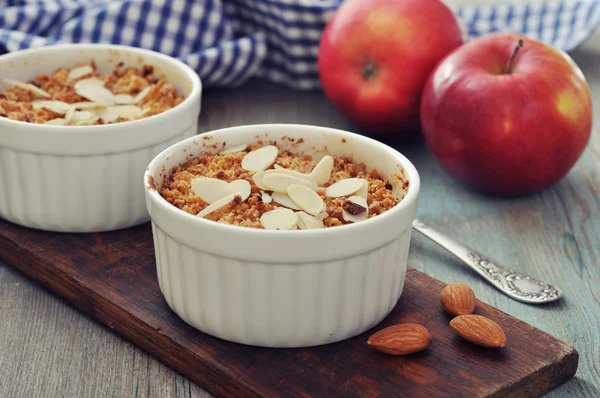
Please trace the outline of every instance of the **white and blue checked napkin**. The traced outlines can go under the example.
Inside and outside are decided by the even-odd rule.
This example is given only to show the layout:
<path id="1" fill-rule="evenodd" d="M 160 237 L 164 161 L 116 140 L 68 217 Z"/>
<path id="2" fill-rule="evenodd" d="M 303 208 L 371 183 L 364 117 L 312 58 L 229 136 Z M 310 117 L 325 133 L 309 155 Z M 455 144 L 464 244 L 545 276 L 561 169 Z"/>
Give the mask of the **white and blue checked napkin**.
<path id="1" fill-rule="evenodd" d="M 86 42 L 122 44 L 155 50 L 181 59 L 198 72 L 205 86 L 235 86 L 254 76 L 263 78 L 298 89 L 312 89 L 320 87 L 316 60 L 320 36 L 325 24 L 343 0 L 0 0 L 0 51 L 4 52 L 65 42 Z M 506 4 L 494 6 L 459 6 L 455 11 L 468 35 L 474 37 L 494 32 L 516 32 L 544 41 L 566 51 L 573 49 L 584 41 L 595 29 L 600 19 L 600 0 L 549 0 L 543 1 L 523 0 L 518 4 Z"/>

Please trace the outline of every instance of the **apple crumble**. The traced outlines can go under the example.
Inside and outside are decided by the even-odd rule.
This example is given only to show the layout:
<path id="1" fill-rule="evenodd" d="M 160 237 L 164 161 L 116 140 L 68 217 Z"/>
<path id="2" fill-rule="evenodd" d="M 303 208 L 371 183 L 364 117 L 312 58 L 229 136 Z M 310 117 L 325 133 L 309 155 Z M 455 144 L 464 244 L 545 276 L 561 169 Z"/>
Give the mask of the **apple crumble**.
<path id="1" fill-rule="evenodd" d="M 218 153 L 204 151 L 197 156 L 173 168 L 170 177 L 164 181 L 160 193 L 169 203 L 190 214 L 213 221 L 246 227 L 277 230 L 310 229 L 339 226 L 372 218 L 389 210 L 399 203 L 399 199 L 392 193 L 392 184 L 384 180 L 376 170 L 369 170 L 365 164 L 352 162 L 352 158 L 324 156 L 317 163 L 311 156 L 295 154 L 272 145 L 263 146 L 260 142 L 251 146 L 243 145 L 230 148 Z M 405 193 L 409 182 L 402 176 L 397 176 L 400 189 Z"/>
<path id="2" fill-rule="evenodd" d="M 121 63 L 110 73 L 102 75 L 97 70 L 95 64 L 92 62 L 72 69 L 60 68 L 49 75 L 38 75 L 28 83 L 3 78 L 2 82 L 9 87 L 0 92 L 0 117 L 31 123 L 55 125 L 96 125 L 116 123 L 139 119 L 164 112 L 183 102 L 183 97 L 178 96 L 175 88 L 165 80 L 164 76 L 155 76 L 153 66 L 148 65 L 138 68 L 125 66 Z"/>

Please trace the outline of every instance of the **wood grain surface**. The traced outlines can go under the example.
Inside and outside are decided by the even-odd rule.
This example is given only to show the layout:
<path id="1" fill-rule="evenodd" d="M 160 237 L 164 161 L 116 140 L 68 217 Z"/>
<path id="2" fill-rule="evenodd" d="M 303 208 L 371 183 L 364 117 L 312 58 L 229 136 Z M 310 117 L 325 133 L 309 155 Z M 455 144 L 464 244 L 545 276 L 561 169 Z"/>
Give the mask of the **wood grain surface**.
<path id="1" fill-rule="evenodd" d="M 445 174 L 421 143 L 397 148 L 414 162 L 423 180 L 418 213 L 420 218 L 498 260 L 558 285 L 565 292 L 565 300 L 555 305 L 540 307 L 518 303 L 502 295 L 425 238 L 413 234 L 409 263 L 415 268 L 447 283 L 459 281 L 470 284 L 480 299 L 574 345 L 581 357 L 576 377 L 547 395 L 551 397 L 599 397 L 600 391 L 600 134 L 595 130 L 584 155 L 567 177 L 553 187 L 532 196 L 515 200 L 492 198 L 468 191 Z M 204 397 L 208 395 L 196 385 L 85 316 L 6 265 L 0 264 L 0 396 L 15 397 L 113 397 L 117 396 L 156 397 Z M 269 122 L 307 123 L 356 130 L 328 104 L 321 93 L 300 93 L 261 82 L 254 82 L 235 90 L 207 90 L 204 94 L 200 131 L 241 124 Z M 586 75 L 593 93 L 595 125 L 600 116 L 600 31 L 571 54 Z"/>
<path id="2" fill-rule="evenodd" d="M 508 342 L 503 349 L 485 349 L 471 344 L 458 337 L 448 325 L 450 318 L 439 303 L 439 294 L 445 284 L 409 267 L 401 301 L 381 324 L 361 335 L 335 344 L 299 349 L 268 349 L 231 343 L 203 334 L 186 324 L 171 311 L 159 290 L 150 225 L 99 234 L 60 234 L 33 230 L 0 220 L 0 258 L 64 298 L 70 303 L 211 392 L 223 397 L 267 397 L 332 396 L 361 397 L 392 396 L 418 398 L 466 396 L 473 397 L 496 397 L 509 396 L 536 397 L 563 383 L 574 375 L 578 364 L 578 354 L 573 347 L 528 324 L 478 301 L 475 313 L 496 321 L 505 332 Z M 366 345 L 368 335 L 387 326 L 399 323 L 417 323 L 426 327 L 434 338 L 431 347 L 415 355 L 395 357 L 379 353 Z"/>

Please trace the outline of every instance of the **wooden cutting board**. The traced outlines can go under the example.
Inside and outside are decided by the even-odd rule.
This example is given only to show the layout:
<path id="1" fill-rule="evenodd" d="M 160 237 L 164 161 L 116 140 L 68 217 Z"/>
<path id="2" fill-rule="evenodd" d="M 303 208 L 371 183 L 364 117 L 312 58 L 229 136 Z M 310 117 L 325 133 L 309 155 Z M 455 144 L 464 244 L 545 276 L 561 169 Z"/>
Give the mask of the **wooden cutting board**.
<path id="1" fill-rule="evenodd" d="M 438 296 L 444 284 L 416 270 L 409 268 L 404 292 L 398 305 L 386 319 L 374 329 L 352 339 L 320 347 L 300 349 L 266 349 L 230 343 L 199 332 L 181 321 L 168 307 L 160 292 L 156 276 L 151 228 L 149 224 L 113 232 L 94 234 L 64 234 L 35 231 L 0 220 L 0 258 L 64 298 L 76 307 L 134 343 L 214 394 L 226 396 L 316 396 L 339 396 L 352 397 L 385 396 L 405 397 L 510 396 L 525 397 L 538 396 L 565 382 L 575 374 L 578 363 L 578 353 L 574 348 L 538 329 L 479 301 L 476 312 L 497 321 L 506 331 L 508 346 L 499 350 L 484 349 L 462 341 L 448 326 L 449 318 L 440 307 Z M 388 356 L 370 349 L 366 344 L 367 337 L 376 330 L 400 322 L 420 323 L 428 328 L 434 340 L 426 351 L 403 357 Z"/>

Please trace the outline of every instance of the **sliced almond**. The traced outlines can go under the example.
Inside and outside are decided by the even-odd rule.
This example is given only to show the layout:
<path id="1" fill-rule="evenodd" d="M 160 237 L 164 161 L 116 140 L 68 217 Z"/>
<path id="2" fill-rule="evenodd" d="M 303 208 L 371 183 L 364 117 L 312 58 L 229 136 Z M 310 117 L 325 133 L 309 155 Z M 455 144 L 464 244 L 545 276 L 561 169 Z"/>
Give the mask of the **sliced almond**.
<path id="1" fill-rule="evenodd" d="M 224 155 L 231 154 L 244 151 L 248 148 L 248 145 L 246 144 L 241 144 L 226 149 L 220 152 L 219 151 L 219 155 Z"/>
<path id="2" fill-rule="evenodd" d="M 34 109 L 39 109 L 44 108 L 44 105 L 47 105 L 45 104 L 51 101 L 45 100 L 35 100 L 31 102 L 33 110 Z"/>
<path id="3" fill-rule="evenodd" d="M 368 217 L 368 205 L 365 199 L 357 196 L 353 196 L 347 199 L 347 200 L 365 209 L 366 210 L 357 214 L 351 214 L 347 211 L 343 209 L 343 217 L 345 221 L 352 222 L 354 223 L 366 220 Z"/>
<path id="4" fill-rule="evenodd" d="M 232 202 L 235 198 L 237 196 L 241 196 L 237 193 L 233 193 L 233 194 L 228 195 L 213 203 L 208 206 L 199 212 L 196 216 L 199 217 L 204 217 L 209 214 Z"/>
<path id="5" fill-rule="evenodd" d="M 49 100 L 35 100 L 31 102 L 33 110 L 34 109 L 41 109 L 46 108 L 46 106 L 55 101 Z M 59 102 L 64 103 L 61 101 L 56 101 Z M 66 105 L 70 106 L 69 104 Z"/>
<path id="6" fill-rule="evenodd" d="M 66 112 L 65 117 L 65 122 L 66 124 L 70 124 L 76 110 L 74 107 L 72 107 Z"/>
<path id="7" fill-rule="evenodd" d="M 115 104 L 113 93 L 111 91 L 104 87 L 103 82 L 99 79 L 93 78 L 78 81 L 74 86 L 76 93 L 81 96 L 91 101 L 100 103 L 109 106 Z M 101 86 L 98 82 L 102 82 Z"/>
<path id="8" fill-rule="evenodd" d="M 230 195 L 236 192 L 230 192 L 228 189 L 228 183 L 219 179 L 206 177 L 193 178 L 190 183 L 192 192 L 199 197 L 205 202 L 209 204 L 216 202 L 225 197 Z"/>
<path id="9" fill-rule="evenodd" d="M 64 126 L 65 124 L 65 119 L 61 118 L 56 118 L 43 123 L 45 125 L 51 125 Z"/>
<path id="10" fill-rule="evenodd" d="M 314 216 L 325 210 L 325 204 L 322 198 L 313 190 L 303 185 L 292 184 L 288 187 L 287 191 L 288 195 L 294 202 L 297 205 L 306 212 Z"/>
<path id="11" fill-rule="evenodd" d="M 267 170 L 266 172 L 267 174 L 272 173 L 280 173 L 289 175 L 306 181 L 310 183 L 311 189 L 312 187 L 315 191 L 316 190 L 318 186 L 317 182 L 313 176 L 302 173 L 294 170 L 282 168 L 274 170 Z"/>
<path id="12" fill-rule="evenodd" d="M 347 196 L 352 194 L 358 191 L 363 185 L 362 179 L 354 178 L 349 178 L 340 180 L 330 186 L 326 190 L 326 196 L 331 197 L 338 197 Z"/>
<path id="13" fill-rule="evenodd" d="M 248 181 L 244 180 L 234 180 L 228 184 L 230 190 L 236 190 L 241 197 L 242 201 L 245 201 L 250 196 L 251 192 L 251 185 Z"/>
<path id="14" fill-rule="evenodd" d="M 287 174 L 274 172 L 265 175 L 262 179 L 262 184 L 269 190 L 279 193 L 283 193 L 287 194 L 287 190 L 290 185 L 302 185 L 311 188 L 312 184 L 305 180 Z"/>
<path id="15" fill-rule="evenodd" d="M 28 83 L 27 83 L 26 87 L 27 86 L 29 90 L 39 95 L 47 98 L 51 98 L 51 95 L 45 91 L 39 88 L 32 84 Z"/>
<path id="16" fill-rule="evenodd" d="M 274 164 L 274 169 L 284 169 L 283 167 L 278 164 Z"/>
<path id="17" fill-rule="evenodd" d="M 228 184 L 230 192 L 231 191 L 236 191 L 241 197 L 242 201 L 245 201 L 250 196 L 251 192 L 251 185 L 248 181 L 244 180 L 234 180 Z"/>
<path id="18" fill-rule="evenodd" d="M 29 83 L 24 83 L 16 80 L 8 79 L 3 79 L 2 81 L 6 83 L 29 91 L 42 97 L 51 98 L 51 95 L 45 91 Z"/>
<path id="19" fill-rule="evenodd" d="M 104 87 L 104 80 L 101 79 L 96 77 L 90 77 L 92 78 L 85 79 L 78 82 L 76 84 L 81 84 L 88 85 L 86 84 L 94 85 L 102 87 Z"/>
<path id="20" fill-rule="evenodd" d="M 236 192 L 241 197 L 242 201 L 246 200 L 250 195 L 251 191 L 251 186 L 249 182 L 245 180 L 235 180 L 229 183 L 215 178 L 203 177 L 199 177 L 191 180 L 191 185 L 192 191 L 204 201 L 207 203 L 211 204 L 217 201 Z"/>
<path id="21" fill-rule="evenodd" d="M 114 108 L 112 107 L 106 107 L 104 108 L 95 110 L 96 115 L 104 121 L 104 123 L 114 123 L 118 121 L 120 117 L 119 113 L 111 108 Z"/>
<path id="22" fill-rule="evenodd" d="M 134 104 L 134 97 L 128 94 L 118 94 L 114 95 L 114 103 L 118 105 L 129 105 Z"/>
<path id="23" fill-rule="evenodd" d="M 81 120 L 75 123 L 73 122 L 70 123 L 79 126 L 88 126 L 96 124 L 99 118 L 98 118 L 94 116 L 94 117 L 87 118 L 83 120 Z"/>
<path id="24" fill-rule="evenodd" d="M 135 105 L 118 105 L 114 106 L 109 106 L 105 108 L 95 110 L 95 113 L 101 118 L 107 122 L 115 122 L 120 119 L 131 120 L 141 117 L 144 113 L 143 109 Z"/>
<path id="25" fill-rule="evenodd" d="M 297 220 L 297 224 L 300 229 L 320 229 L 325 227 L 322 220 L 318 218 L 308 214 L 302 211 L 296 212 Z"/>
<path id="26" fill-rule="evenodd" d="M 363 183 L 362 187 L 360 189 L 356 191 L 354 195 L 363 198 L 366 202 L 368 195 L 368 191 L 369 185 L 368 180 L 364 179 L 360 179 Z"/>
<path id="27" fill-rule="evenodd" d="M 316 181 L 318 185 L 322 185 L 329 181 L 333 167 L 334 163 L 334 159 L 330 156 L 326 155 L 318 163 L 310 174 Z"/>
<path id="28" fill-rule="evenodd" d="M 145 88 L 135 96 L 133 102 L 134 104 L 138 104 L 143 101 L 143 100 L 150 92 L 154 86 L 155 85 L 150 85 Z"/>
<path id="29" fill-rule="evenodd" d="M 269 168 L 274 162 L 278 155 L 278 148 L 272 145 L 268 145 L 247 153 L 242 160 L 241 165 L 242 168 L 248 171 L 255 172 L 263 171 Z"/>
<path id="30" fill-rule="evenodd" d="M 263 183 L 263 179 L 266 174 L 266 171 L 260 171 L 256 173 L 252 176 L 252 177 L 255 184 L 258 188 L 264 190 L 268 190 L 268 189 Z"/>
<path id="31" fill-rule="evenodd" d="M 92 118 L 88 119 L 82 120 L 76 123 L 72 123 L 70 124 L 74 124 L 78 126 L 87 126 L 94 125 L 98 119 L 99 118 Z"/>
<path id="32" fill-rule="evenodd" d="M 261 198 L 262 202 L 267 203 L 265 204 L 271 203 L 273 199 L 272 198 L 269 194 L 263 191 L 259 191 L 261 192 Z"/>
<path id="33" fill-rule="evenodd" d="M 67 79 L 67 80 L 71 81 L 72 80 L 78 79 L 87 75 L 88 75 L 94 71 L 94 67 L 93 69 L 90 65 L 84 65 L 71 69 L 68 74 Z"/>
<path id="34" fill-rule="evenodd" d="M 100 118 L 97 116 L 93 113 L 89 111 L 75 111 L 72 116 L 70 120 L 70 124 L 81 125 L 90 125 L 95 123 L 95 122 Z"/>
<path id="35" fill-rule="evenodd" d="M 71 108 L 71 105 L 62 101 L 44 101 L 44 103 L 41 107 L 45 109 L 49 110 L 55 113 L 63 115 Z"/>
<path id="36" fill-rule="evenodd" d="M 71 106 L 71 107 L 78 110 L 92 109 L 101 108 L 106 108 L 106 105 L 95 102 L 77 102 L 69 105 Z"/>
<path id="37" fill-rule="evenodd" d="M 49 101 L 45 104 L 44 108 L 49 110 L 55 113 L 64 115 L 71 107 L 70 104 L 66 103 L 62 101 Z"/>
<path id="38" fill-rule="evenodd" d="M 93 112 L 87 111 L 75 111 L 71 120 L 73 123 L 77 123 L 83 120 L 91 119 L 95 117 L 96 116 Z"/>
<path id="39" fill-rule="evenodd" d="M 313 177 L 294 170 L 285 169 L 280 167 L 277 168 L 258 172 L 253 175 L 253 179 L 256 185 L 261 189 L 266 190 L 270 189 L 265 186 L 263 182 L 264 176 L 275 173 L 289 175 L 296 178 L 304 180 L 309 183 L 309 185 L 312 189 L 316 190 L 318 186 L 315 179 Z"/>
<path id="40" fill-rule="evenodd" d="M 285 194 L 274 192 L 271 196 L 274 201 L 284 207 L 289 208 L 295 210 L 301 210 L 301 208 L 286 194 Z"/>
<path id="41" fill-rule="evenodd" d="M 286 208 L 276 208 L 276 209 L 266 212 L 259 218 L 264 228 L 270 230 L 289 230 L 293 229 L 296 225 L 297 221 L 297 217 L 295 213 L 291 210 Z"/>

